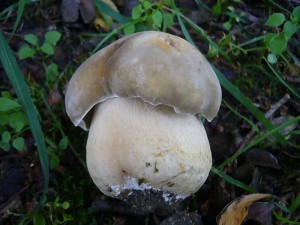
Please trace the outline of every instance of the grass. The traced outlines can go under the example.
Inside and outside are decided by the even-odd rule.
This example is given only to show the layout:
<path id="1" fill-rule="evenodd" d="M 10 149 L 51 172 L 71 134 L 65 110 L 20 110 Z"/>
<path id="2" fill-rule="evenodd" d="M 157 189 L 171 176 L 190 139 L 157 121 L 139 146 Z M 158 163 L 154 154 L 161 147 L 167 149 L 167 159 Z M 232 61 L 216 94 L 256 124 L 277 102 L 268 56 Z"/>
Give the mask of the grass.
<path id="1" fill-rule="evenodd" d="M 221 46 L 220 35 L 213 39 L 208 35 L 206 30 L 195 23 L 183 14 L 181 10 L 177 7 L 174 0 L 167 5 L 161 5 L 153 2 L 153 6 L 174 16 L 174 20 L 178 28 L 186 40 L 197 47 L 197 42 L 194 37 L 195 35 L 205 41 L 216 52 L 211 56 L 212 64 L 223 60 L 235 66 L 237 63 L 248 65 L 242 68 L 250 75 L 253 71 L 253 67 L 258 68 L 269 76 L 263 78 L 268 79 L 279 84 L 277 88 L 283 93 L 290 93 L 293 99 L 299 100 L 300 96 L 295 87 L 285 81 L 279 70 L 279 65 L 293 67 L 293 63 L 299 60 L 288 50 L 278 58 L 282 60 L 275 65 L 270 63 L 267 59 L 265 54 L 267 49 L 263 42 L 265 36 L 261 34 L 256 36 L 246 36 L 247 39 L 240 43 L 231 43 Z M 298 124 L 300 120 L 300 116 L 296 116 L 290 120 L 278 125 L 273 125 L 270 119 L 267 119 L 264 113 L 253 103 L 254 96 L 250 93 L 245 93 L 236 85 L 234 81 L 228 79 L 225 74 L 216 67 L 214 68 L 224 92 L 229 93 L 230 102 L 236 102 L 242 106 L 245 112 L 241 113 L 233 106 L 229 105 L 227 99 L 224 100 L 224 106 L 227 110 L 232 111 L 239 121 L 245 121 L 257 130 L 257 137 L 248 143 L 225 160 L 219 165 L 215 165 L 211 171 L 232 185 L 241 188 L 247 193 L 253 193 L 257 191 L 241 181 L 235 179 L 225 172 L 224 168 L 230 166 L 232 162 L 236 160 L 250 149 L 256 146 L 263 146 L 270 136 L 275 136 L 275 144 L 283 148 L 291 146 L 299 150 L 299 144 L 291 143 L 289 139 L 281 134 L 282 130 L 292 125 Z M 32 134 L 34 137 L 37 145 L 39 160 L 43 173 L 44 185 L 42 201 L 42 207 L 46 202 L 46 196 L 48 195 L 49 177 L 49 170 L 47 148 L 45 141 L 46 133 L 42 131 L 43 121 L 43 114 L 37 111 L 38 107 L 34 104 L 35 100 L 31 95 L 29 87 L 30 83 L 26 82 L 19 66 L 9 45 L 9 42 L 16 33 L 26 9 L 26 4 L 36 1 L 21 1 L 17 4 L 15 4 L 0 12 L 1 21 L 8 12 L 17 8 L 16 19 L 11 34 L 6 40 L 0 30 L 0 56 L 2 64 L 7 75 L 28 118 Z M 89 54 L 93 53 L 108 43 L 118 34 L 130 26 L 136 26 L 140 25 L 149 30 L 159 30 L 159 27 L 149 24 L 152 15 L 147 15 L 147 12 L 137 19 L 126 17 L 113 10 L 101 0 L 95 0 L 96 7 L 101 15 L 108 15 L 113 19 L 113 23 L 118 23 L 117 27 L 112 28 L 105 33 L 101 33 L 102 39 Z M 70 141 L 77 135 L 67 135 L 60 120 L 48 104 L 44 95 L 41 93 L 34 97 L 39 98 L 37 102 L 43 102 L 48 115 L 53 122 L 53 127 L 48 129 L 54 129 L 53 142 L 57 144 L 56 136 L 68 137 Z M 289 224 L 300 224 L 298 221 L 293 221 L 292 216 L 300 206 L 300 195 L 298 192 L 295 198 L 287 210 L 283 211 L 285 214 L 274 213 L 275 218 L 279 221 Z M 85 163 L 80 155 L 72 143 L 68 145 L 81 164 L 81 168 L 86 169 Z M 259 52 L 261 56 L 254 62 L 248 62 L 246 58 L 254 52 Z M 276 10 L 287 11 L 286 9 L 273 1 L 269 1 L 276 7 Z M 233 46 L 242 52 L 237 56 L 232 54 L 231 47 Z M 300 132 L 298 129 L 291 131 L 291 137 L 296 139 Z M 203 6 L 207 12 L 212 10 L 201 1 L 197 1 L 198 5 Z M 258 94 L 266 95 L 265 90 L 253 90 Z M 89 34 L 89 36 L 99 37 L 99 34 Z M 280 99 L 280 93 L 273 98 Z M 149 25 L 144 25 L 146 20 Z M 66 79 L 69 74 L 64 74 Z M 257 128 L 257 124 L 263 124 Z M 244 57 L 244 62 L 240 59 Z M 42 115 L 40 119 L 38 115 Z"/>
<path id="2" fill-rule="evenodd" d="M 29 90 L 21 71 L 15 58 L 3 35 L 0 29 L 0 48 L 2 49 L 0 55 L 1 61 L 5 71 L 15 91 L 28 119 L 30 125 L 31 131 L 36 141 L 40 160 L 41 166 L 43 172 L 44 182 L 44 187 L 43 196 L 40 201 L 45 204 L 45 198 L 48 190 L 49 178 L 49 173 L 48 156 L 46 151 L 46 147 L 43 134 L 36 109 L 35 105 L 34 105 L 30 95 Z"/>

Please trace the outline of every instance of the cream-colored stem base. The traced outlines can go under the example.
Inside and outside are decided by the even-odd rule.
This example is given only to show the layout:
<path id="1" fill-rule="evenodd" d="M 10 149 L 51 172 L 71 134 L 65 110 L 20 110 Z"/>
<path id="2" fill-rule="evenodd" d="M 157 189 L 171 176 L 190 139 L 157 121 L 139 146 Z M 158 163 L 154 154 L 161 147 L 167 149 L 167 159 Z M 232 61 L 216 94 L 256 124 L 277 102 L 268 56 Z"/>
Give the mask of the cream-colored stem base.
<path id="1" fill-rule="evenodd" d="M 118 198 L 123 189 L 145 189 L 150 188 L 170 192 L 184 198 L 196 192 L 206 180 L 211 167 L 211 155 L 210 148 L 206 133 L 202 123 L 198 121 L 194 115 L 186 114 L 176 114 L 171 108 L 162 106 L 157 107 L 144 102 L 140 99 L 118 98 L 112 98 L 98 105 L 95 109 L 87 143 L 87 165 L 91 176 L 94 182 L 103 193 L 109 196 Z"/>

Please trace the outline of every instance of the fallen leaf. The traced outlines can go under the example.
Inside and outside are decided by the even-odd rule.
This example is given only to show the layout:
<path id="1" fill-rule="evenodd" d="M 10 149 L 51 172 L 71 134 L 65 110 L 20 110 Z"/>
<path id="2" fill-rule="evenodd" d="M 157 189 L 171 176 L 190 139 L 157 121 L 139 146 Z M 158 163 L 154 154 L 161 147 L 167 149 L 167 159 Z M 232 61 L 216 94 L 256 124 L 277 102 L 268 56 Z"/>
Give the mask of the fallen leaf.
<path id="1" fill-rule="evenodd" d="M 255 148 L 250 150 L 246 153 L 246 157 L 247 161 L 254 165 L 264 167 L 271 168 L 279 170 L 281 169 L 281 166 L 278 160 L 275 155 L 263 149 L 261 149 Z"/>
<path id="2" fill-rule="evenodd" d="M 276 208 L 274 204 L 273 203 L 265 202 L 256 202 L 252 204 L 250 208 L 247 216 L 245 219 L 245 221 L 254 221 L 260 224 L 267 225 L 272 225 L 272 211 Z"/>
<path id="3" fill-rule="evenodd" d="M 217 217 L 217 224 L 220 225 L 238 225 L 242 224 L 248 213 L 249 208 L 252 204 L 254 202 L 261 199 L 266 198 L 272 196 L 269 194 L 252 194 L 244 196 L 243 196 L 234 200 L 233 202 L 229 203 Z"/>

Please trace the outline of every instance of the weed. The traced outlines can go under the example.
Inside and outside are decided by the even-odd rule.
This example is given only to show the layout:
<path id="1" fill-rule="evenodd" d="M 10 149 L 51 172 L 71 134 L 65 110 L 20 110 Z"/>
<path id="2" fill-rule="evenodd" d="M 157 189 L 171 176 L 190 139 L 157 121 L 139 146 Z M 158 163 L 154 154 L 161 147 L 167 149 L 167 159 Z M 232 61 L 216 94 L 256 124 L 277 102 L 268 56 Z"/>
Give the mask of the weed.
<path id="1" fill-rule="evenodd" d="M 45 33 L 44 39 L 42 44 L 39 43 L 38 38 L 36 35 L 32 34 L 28 34 L 24 36 L 24 40 L 29 44 L 24 44 L 20 49 L 18 53 L 19 58 L 20 60 L 28 58 L 33 58 L 37 53 L 41 53 L 47 55 L 45 56 L 49 56 L 54 55 L 55 51 L 55 47 L 61 37 L 61 33 L 57 31 L 49 31 Z"/>
<path id="2" fill-rule="evenodd" d="M 59 202 L 59 197 L 56 197 L 54 201 L 52 202 L 48 202 L 46 203 L 44 208 L 40 210 L 37 214 L 34 215 L 33 222 L 34 225 L 38 225 L 53 224 L 51 225 L 65 224 L 69 221 L 73 220 L 72 216 L 63 211 L 67 210 L 70 206 L 69 202 L 65 201 L 62 203 Z"/>
<path id="3" fill-rule="evenodd" d="M 290 20 L 287 19 L 283 13 L 275 13 L 271 14 L 265 24 L 267 26 L 272 28 L 276 30 L 282 30 L 279 32 L 273 33 L 269 33 L 265 36 L 264 41 L 267 47 L 270 52 L 267 57 L 267 60 L 271 63 L 276 63 L 277 61 L 277 56 L 281 54 L 286 50 L 288 42 L 295 33 L 299 30 L 300 26 L 300 6 L 294 8 L 293 12 L 289 15 L 290 19 Z"/>
<path id="4" fill-rule="evenodd" d="M 168 4 L 168 0 L 166 2 L 166 0 L 159 2 L 151 2 L 147 0 L 140 0 L 140 4 L 134 7 L 132 11 L 132 17 L 133 23 L 131 23 L 123 29 L 125 35 L 128 35 L 133 33 L 136 32 L 144 30 L 159 30 L 166 31 L 166 28 L 174 23 L 172 14 L 165 11 L 164 8 Z"/>
<path id="5" fill-rule="evenodd" d="M 0 147 L 5 151 L 11 150 L 12 145 L 16 150 L 21 151 L 25 148 L 25 141 L 23 137 L 22 138 L 22 134 L 28 127 L 28 122 L 26 117 L 22 109 L 22 108 L 17 99 L 13 98 L 9 92 L 2 92 L 0 99 L 0 131 L 2 138 L 0 142 Z"/>

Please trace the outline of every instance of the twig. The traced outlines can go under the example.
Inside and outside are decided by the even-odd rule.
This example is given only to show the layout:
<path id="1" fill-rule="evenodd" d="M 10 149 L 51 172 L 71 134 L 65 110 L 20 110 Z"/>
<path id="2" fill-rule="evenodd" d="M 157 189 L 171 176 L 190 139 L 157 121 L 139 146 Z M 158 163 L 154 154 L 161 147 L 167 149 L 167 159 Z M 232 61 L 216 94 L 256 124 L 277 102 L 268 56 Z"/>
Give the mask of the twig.
<path id="1" fill-rule="evenodd" d="M 290 99 L 290 95 L 288 94 L 287 94 L 278 101 L 278 102 L 271 106 L 271 108 L 265 113 L 265 117 L 268 119 L 283 105 Z M 239 149 L 243 148 L 253 137 L 254 133 L 255 135 L 256 129 L 254 128 L 252 128 L 250 132 L 249 132 L 241 143 L 239 147 Z M 258 126 L 262 124 L 259 121 L 256 125 L 257 128 Z"/>

